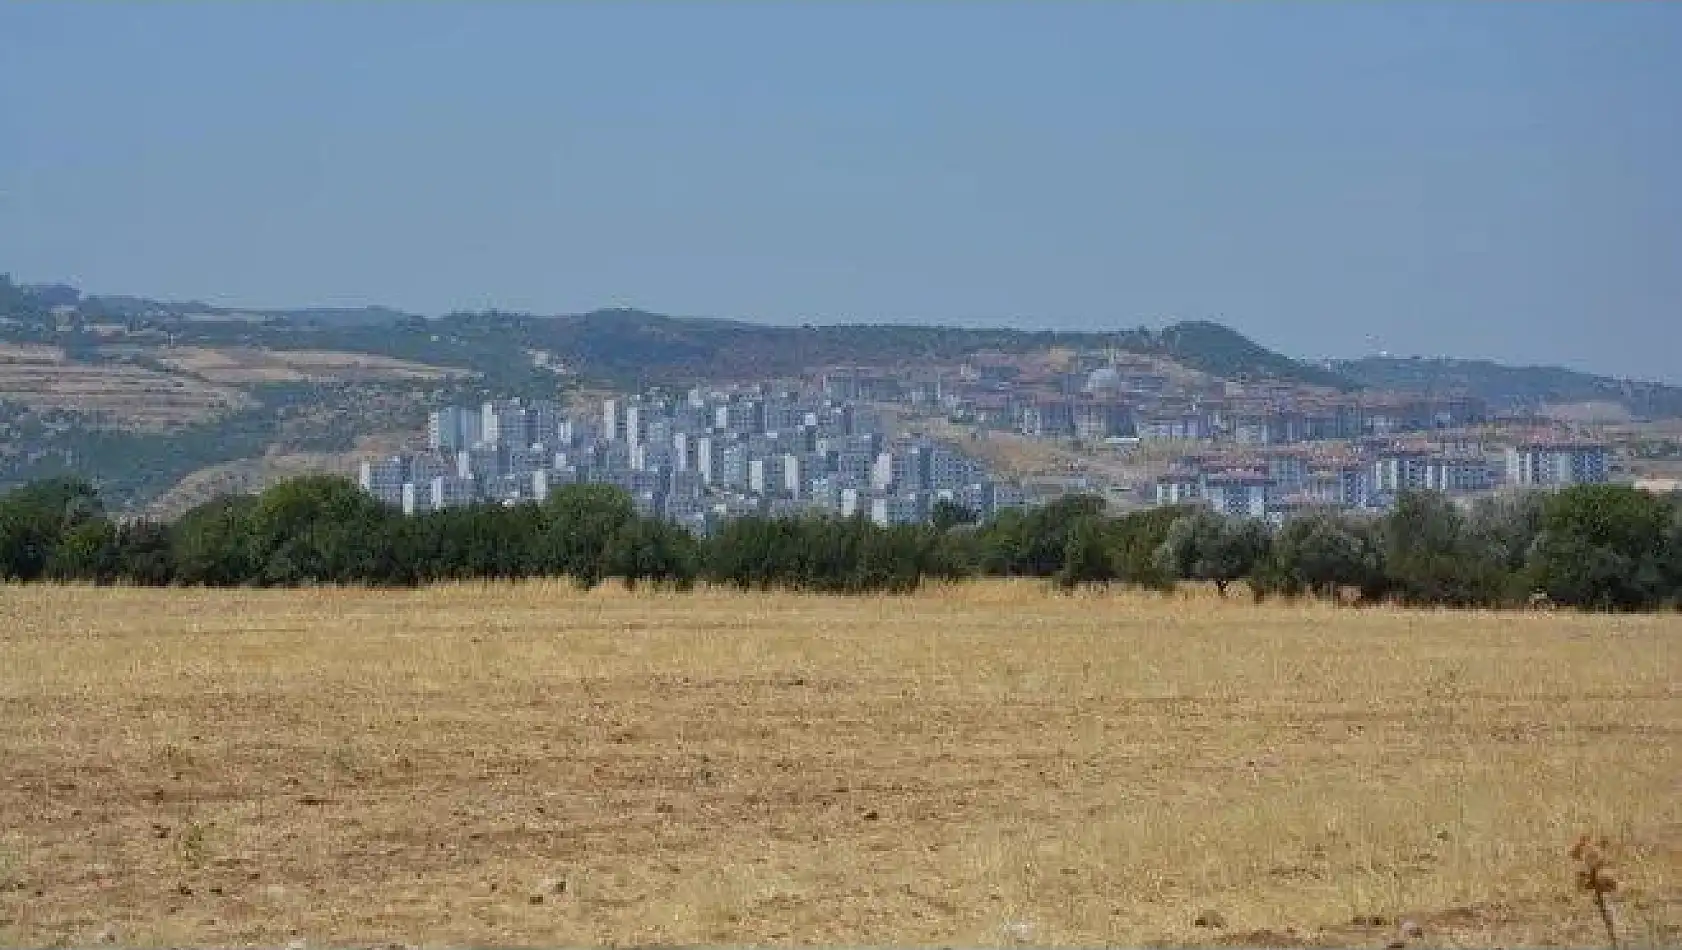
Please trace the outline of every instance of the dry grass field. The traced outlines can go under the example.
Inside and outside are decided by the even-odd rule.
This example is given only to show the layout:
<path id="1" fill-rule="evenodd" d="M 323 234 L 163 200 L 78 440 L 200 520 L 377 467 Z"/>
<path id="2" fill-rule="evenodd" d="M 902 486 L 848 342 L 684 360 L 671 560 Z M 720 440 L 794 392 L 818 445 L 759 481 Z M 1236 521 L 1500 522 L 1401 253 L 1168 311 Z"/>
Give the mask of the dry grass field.
<path id="1" fill-rule="evenodd" d="M 405 591 L 211 592 L 0 588 L 0 944 L 385 944 L 1174 944 L 1387 946 L 1405 920 L 1421 928 L 1409 945 L 1604 945 L 1590 900 L 1574 890 L 1567 846 L 1583 830 L 1611 839 L 1625 946 L 1682 944 L 1682 619 L 1273 607 L 1141 594 L 1057 596 L 1036 585 L 993 583 L 896 598 L 576 591 L 557 583 Z"/>
<path id="2" fill-rule="evenodd" d="M 466 373 L 448 369 L 377 355 L 317 350 L 284 351 L 238 347 L 196 347 L 184 346 L 157 350 L 157 357 L 165 364 L 213 383 L 244 384 L 271 382 L 344 382 L 394 380 L 443 380 Z"/>
<path id="3" fill-rule="evenodd" d="M 251 398 L 239 389 L 126 365 L 94 365 L 69 362 L 58 347 L 22 344 L 0 344 L 0 400 L 14 401 L 37 409 L 57 409 L 96 414 L 112 426 L 156 430 L 175 428 L 199 422 L 226 411 L 251 405 Z"/>

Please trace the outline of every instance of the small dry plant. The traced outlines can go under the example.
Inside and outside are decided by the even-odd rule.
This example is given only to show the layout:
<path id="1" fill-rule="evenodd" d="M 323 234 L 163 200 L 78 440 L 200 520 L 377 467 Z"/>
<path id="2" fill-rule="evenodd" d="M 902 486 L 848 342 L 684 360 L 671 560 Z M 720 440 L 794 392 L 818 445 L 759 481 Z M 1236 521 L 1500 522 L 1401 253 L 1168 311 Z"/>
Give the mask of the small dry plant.
<path id="1" fill-rule="evenodd" d="M 1614 908 L 1610 895 L 1617 889 L 1617 882 L 1610 873 L 1609 844 L 1605 837 L 1594 841 L 1589 834 L 1582 834 L 1568 853 L 1578 865 L 1575 876 L 1578 888 L 1591 894 L 1606 929 L 1611 947 L 1615 950 L 1619 947 Z"/>

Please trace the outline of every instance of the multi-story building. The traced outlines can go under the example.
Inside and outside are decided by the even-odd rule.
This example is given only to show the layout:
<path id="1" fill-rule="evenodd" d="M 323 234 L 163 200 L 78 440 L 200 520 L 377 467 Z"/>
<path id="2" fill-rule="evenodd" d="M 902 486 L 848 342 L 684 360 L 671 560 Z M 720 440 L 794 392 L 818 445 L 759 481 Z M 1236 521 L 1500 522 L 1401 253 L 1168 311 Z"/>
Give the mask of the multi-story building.
<path id="1" fill-rule="evenodd" d="M 1496 482 L 1495 472 L 1484 457 L 1464 456 L 1436 456 L 1427 460 L 1424 487 L 1431 490 L 1452 493 L 1480 492 L 1494 489 Z"/>
<path id="2" fill-rule="evenodd" d="M 1133 429 L 1132 417 L 1129 408 L 1123 403 L 1111 400 L 1085 400 L 1074 403 L 1072 411 L 1072 432 L 1077 438 L 1090 442 L 1097 442 L 1116 436 L 1128 435 Z"/>
<path id="3" fill-rule="evenodd" d="M 1202 440 L 1211 437 L 1212 431 L 1209 417 L 1199 412 L 1174 416 L 1158 416 L 1143 418 L 1138 424 L 1137 433 L 1140 440 Z"/>
<path id="4" fill-rule="evenodd" d="M 647 434 L 648 428 L 648 416 L 644 406 L 635 401 L 624 407 L 624 438 L 632 447 L 642 444 Z"/>
<path id="5" fill-rule="evenodd" d="M 717 446 L 715 439 L 709 435 L 705 435 L 694 439 L 695 467 L 705 485 L 712 485 L 717 481 L 715 459 L 715 453 Z"/>
<path id="6" fill-rule="evenodd" d="M 1308 478 L 1309 472 L 1308 459 L 1303 455 L 1290 450 L 1278 450 L 1266 456 L 1266 468 L 1268 476 L 1274 480 L 1282 494 L 1290 495 L 1299 492 Z"/>
<path id="7" fill-rule="evenodd" d="M 1046 438 L 1068 437 L 1075 434 L 1074 404 L 1070 399 L 1043 399 L 1022 407 L 1019 428 L 1022 433 L 1033 437 Z"/>
<path id="8" fill-rule="evenodd" d="M 477 487 L 474 477 L 450 476 L 438 476 L 431 481 L 428 510 L 438 510 L 472 504 L 477 498 Z"/>
<path id="9" fill-rule="evenodd" d="M 399 456 L 376 461 L 364 461 L 360 464 L 358 482 L 360 488 L 385 504 L 399 506 L 403 503 L 403 487 L 410 477 L 409 459 Z"/>
<path id="10" fill-rule="evenodd" d="M 402 485 L 400 504 L 404 515 L 413 515 L 425 513 L 432 510 L 431 506 L 432 494 L 429 480 L 420 484 L 409 482 Z"/>
<path id="11" fill-rule="evenodd" d="M 434 451 L 453 452 L 471 447 L 482 440 L 482 416 L 480 412 L 462 407 L 448 407 L 430 413 L 428 421 L 428 447 Z"/>
<path id="12" fill-rule="evenodd" d="M 889 525 L 912 524 L 927 520 L 927 506 L 923 503 L 926 496 L 916 493 L 908 493 L 870 498 L 869 518 L 878 525 Z"/>
<path id="13" fill-rule="evenodd" d="M 474 477 L 494 478 L 506 473 L 507 452 L 500 446 L 481 443 L 476 447 L 456 452 L 456 468 L 454 473 L 455 477 L 470 479 Z"/>
<path id="14" fill-rule="evenodd" d="M 1208 476 L 1203 480 L 1202 495 L 1209 506 L 1219 513 L 1232 517 L 1241 517 L 1261 519 L 1267 516 L 1269 502 L 1274 494 L 1275 486 L 1272 480 L 1265 475 L 1242 473 L 1226 473 Z"/>
<path id="15" fill-rule="evenodd" d="M 948 447 L 936 445 L 931 447 L 928 457 L 928 469 L 925 487 L 937 491 L 954 490 L 983 481 L 986 477 L 985 467 L 976 460 Z"/>
<path id="16" fill-rule="evenodd" d="M 602 400 L 602 441 L 613 442 L 622 438 L 625 424 L 620 400 L 611 398 Z"/>
<path id="17" fill-rule="evenodd" d="M 1505 454 L 1506 482 L 1517 487 L 1553 488 L 1573 485 L 1606 483 L 1609 476 L 1609 451 L 1605 445 L 1593 443 L 1559 442 L 1528 442 L 1509 447 Z"/>
<path id="18" fill-rule="evenodd" d="M 1156 505 L 1167 506 L 1186 504 L 1202 499 L 1202 478 L 1198 475 L 1187 473 L 1171 473 L 1156 479 L 1154 486 L 1154 500 Z"/>
<path id="19" fill-rule="evenodd" d="M 1373 464 L 1373 488 L 1377 493 L 1394 494 L 1412 490 L 1420 490 L 1427 487 L 1427 470 L 1431 457 L 1430 453 L 1422 451 L 1394 450 L 1381 453 Z"/>
<path id="20" fill-rule="evenodd" d="M 740 490 L 747 488 L 749 457 L 747 447 L 741 443 L 733 443 L 724 447 L 719 456 L 715 474 L 717 483 L 727 488 Z"/>

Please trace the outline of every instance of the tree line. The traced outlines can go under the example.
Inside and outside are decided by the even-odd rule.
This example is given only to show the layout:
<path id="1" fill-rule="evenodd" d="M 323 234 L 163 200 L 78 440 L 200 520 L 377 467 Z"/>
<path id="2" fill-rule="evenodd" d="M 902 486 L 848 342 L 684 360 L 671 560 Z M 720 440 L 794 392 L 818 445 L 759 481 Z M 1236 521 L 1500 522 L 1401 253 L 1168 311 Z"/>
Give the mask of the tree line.
<path id="1" fill-rule="evenodd" d="M 1064 588 L 1120 583 L 1166 590 L 1181 581 L 1210 582 L 1223 594 L 1240 582 L 1254 598 L 1334 597 L 1357 602 L 1464 607 L 1521 607 L 1541 596 L 1556 604 L 1604 611 L 1682 608 L 1682 502 L 1620 486 L 1581 486 L 1554 493 L 1491 496 L 1465 509 L 1436 493 L 1408 493 L 1383 516 L 1365 517 L 1327 511 L 1293 518 L 1276 530 L 1255 520 L 1227 518 L 1201 507 L 1164 507 L 1110 517 L 1101 498 L 1076 495 L 1034 508 L 1006 511 L 983 523 L 952 503 L 939 503 L 928 525 L 879 526 L 859 517 L 741 518 L 703 539 L 661 520 L 640 516 L 628 494 L 603 484 L 563 486 L 542 503 L 470 506 L 407 517 L 337 477 L 311 476 L 284 482 L 257 496 L 220 497 L 167 524 L 113 519 L 88 483 L 64 478 L 35 482 L 0 496 L 0 579 L 103 584 L 290 587 L 329 583 L 399 587 L 454 580 L 566 577 L 587 588 L 609 580 L 686 588 L 700 582 L 750 589 L 786 589 L 837 593 L 908 592 L 930 579 L 954 581 L 983 576 L 1045 578 Z"/>

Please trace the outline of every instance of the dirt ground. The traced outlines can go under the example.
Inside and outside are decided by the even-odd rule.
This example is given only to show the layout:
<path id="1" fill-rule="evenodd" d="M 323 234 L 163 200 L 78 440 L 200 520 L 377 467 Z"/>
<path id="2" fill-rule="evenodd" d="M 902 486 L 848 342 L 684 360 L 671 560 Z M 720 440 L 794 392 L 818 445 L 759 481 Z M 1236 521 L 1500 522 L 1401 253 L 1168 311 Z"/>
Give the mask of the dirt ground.
<path id="1" fill-rule="evenodd" d="M 1616 918 L 1625 947 L 1682 944 L 1682 618 L 1343 610 L 1219 602 L 1207 594 L 1058 596 L 1035 584 L 988 583 L 893 599 L 723 593 L 576 592 L 563 584 L 477 585 L 408 592 L 226 592 L 0 588 L 0 945 L 551 945 L 748 944 L 1085 945 L 1600 946 L 1607 936 L 1565 853 L 1577 833 L 1607 836 L 1614 860 Z"/>

